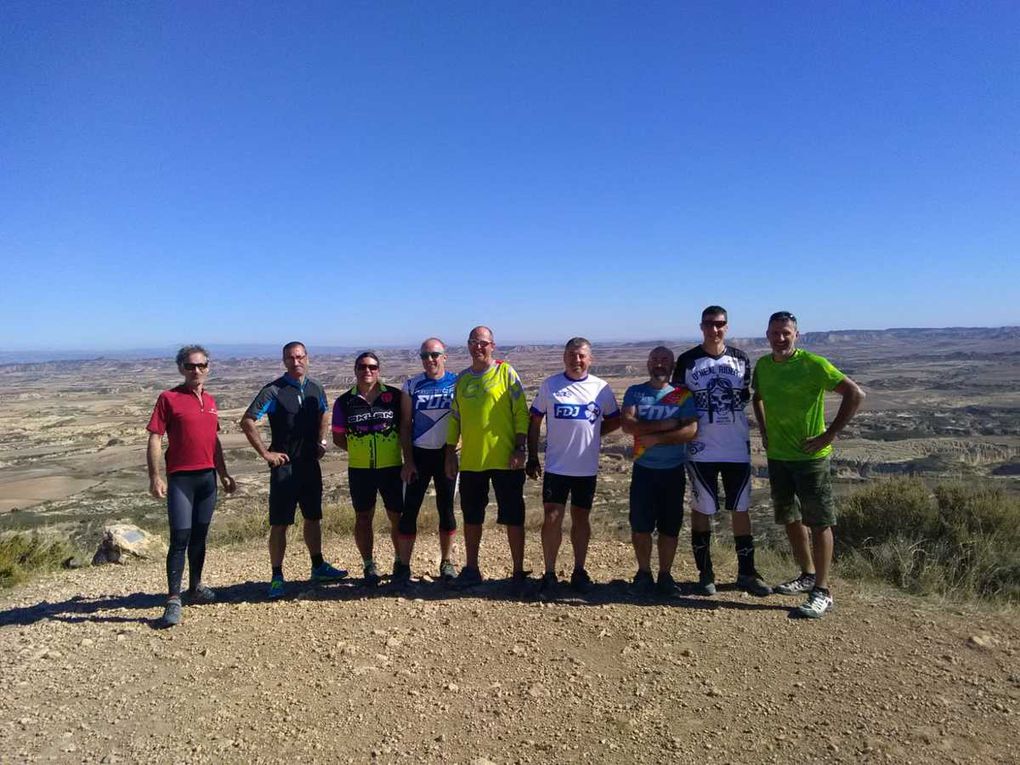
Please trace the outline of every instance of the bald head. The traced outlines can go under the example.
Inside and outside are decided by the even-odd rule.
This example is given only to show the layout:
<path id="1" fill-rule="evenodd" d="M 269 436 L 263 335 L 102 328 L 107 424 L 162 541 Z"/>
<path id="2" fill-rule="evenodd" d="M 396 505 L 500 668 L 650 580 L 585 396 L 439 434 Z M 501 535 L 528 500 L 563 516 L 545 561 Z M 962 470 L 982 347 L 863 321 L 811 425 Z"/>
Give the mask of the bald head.
<path id="1" fill-rule="evenodd" d="M 664 383 L 668 381 L 672 373 L 675 360 L 674 352 L 669 348 L 661 345 L 652 349 L 648 356 L 647 367 L 651 380 L 657 383 Z"/>
<path id="2" fill-rule="evenodd" d="M 494 342 L 494 335 L 492 331 L 488 326 L 480 325 L 473 328 L 469 334 L 469 341 L 473 339 L 483 340 L 487 340 L 490 342 Z"/>

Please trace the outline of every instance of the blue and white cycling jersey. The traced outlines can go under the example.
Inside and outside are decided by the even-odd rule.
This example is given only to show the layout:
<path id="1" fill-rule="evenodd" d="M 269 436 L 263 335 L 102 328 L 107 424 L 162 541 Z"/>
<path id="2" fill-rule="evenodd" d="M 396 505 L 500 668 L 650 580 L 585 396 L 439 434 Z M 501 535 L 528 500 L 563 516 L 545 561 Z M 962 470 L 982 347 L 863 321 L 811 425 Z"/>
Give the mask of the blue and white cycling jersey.
<path id="1" fill-rule="evenodd" d="M 432 449 L 440 449 L 445 445 L 448 431 L 448 419 L 453 398 L 457 375 L 447 371 L 443 376 L 435 380 L 428 378 L 423 372 L 405 381 L 403 390 L 410 398 L 413 416 L 412 432 L 413 444 L 421 448 Z"/>

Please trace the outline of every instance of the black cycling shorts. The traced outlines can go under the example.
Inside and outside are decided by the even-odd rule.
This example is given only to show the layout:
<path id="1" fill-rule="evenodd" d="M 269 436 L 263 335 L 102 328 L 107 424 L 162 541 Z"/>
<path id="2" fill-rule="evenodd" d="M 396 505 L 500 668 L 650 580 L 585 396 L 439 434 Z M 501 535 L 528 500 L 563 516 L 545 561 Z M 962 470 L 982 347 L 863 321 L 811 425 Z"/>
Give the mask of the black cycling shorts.
<path id="1" fill-rule="evenodd" d="M 269 520 L 271 525 L 290 525 L 294 523 L 296 508 L 300 506 L 303 517 L 307 520 L 322 519 L 322 479 L 320 466 L 318 460 L 306 460 L 304 461 L 292 461 L 270 469 Z"/>
<path id="2" fill-rule="evenodd" d="M 586 510 L 591 510 L 596 490 L 597 476 L 576 477 L 546 472 L 543 477 L 543 502 L 558 505 L 566 505 L 569 495 L 571 507 Z"/>
<path id="3" fill-rule="evenodd" d="M 465 524 L 479 525 L 484 523 L 486 509 L 489 499 L 489 488 L 490 480 L 495 493 L 498 511 L 497 523 L 508 526 L 523 526 L 525 518 L 525 505 L 523 495 L 525 480 L 525 470 L 494 469 L 483 471 L 461 471 L 460 476 L 460 486 L 461 506 Z"/>
<path id="4" fill-rule="evenodd" d="M 401 513 L 403 505 L 403 485 L 400 474 L 401 466 L 394 466 L 382 468 L 348 468 L 349 490 L 355 512 L 366 512 L 375 508 L 377 492 L 382 498 L 386 512 Z"/>
<path id="5" fill-rule="evenodd" d="M 685 465 L 661 469 L 648 468 L 634 463 L 630 491 L 630 525 L 634 533 L 650 533 L 657 529 L 660 534 L 673 537 L 677 537 L 682 526 L 685 485 Z"/>

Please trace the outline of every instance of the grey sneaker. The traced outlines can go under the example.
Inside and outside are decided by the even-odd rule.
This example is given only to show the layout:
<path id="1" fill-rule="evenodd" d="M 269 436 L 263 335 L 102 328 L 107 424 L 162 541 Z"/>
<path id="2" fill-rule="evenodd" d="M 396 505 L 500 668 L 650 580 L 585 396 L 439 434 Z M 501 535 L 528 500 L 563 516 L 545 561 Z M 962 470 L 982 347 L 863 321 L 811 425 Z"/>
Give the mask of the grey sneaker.
<path id="1" fill-rule="evenodd" d="M 650 571 L 639 570 L 634 577 L 629 589 L 631 594 L 641 596 L 649 596 L 655 593 L 656 584 Z"/>
<path id="2" fill-rule="evenodd" d="M 375 587 L 379 585 L 381 578 L 376 564 L 371 561 L 364 564 L 363 569 L 363 582 L 366 587 Z"/>
<path id="3" fill-rule="evenodd" d="M 173 597 L 168 600 L 165 606 L 164 613 L 162 617 L 162 621 L 165 626 L 170 627 L 180 624 L 182 617 L 182 605 L 179 597 Z"/>
<path id="4" fill-rule="evenodd" d="M 479 584 L 483 581 L 483 577 L 478 568 L 472 567 L 464 566 L 454 581 L 454 585 L 458 588 L 466 588 L 475 586 Z"/>
<path id="5" fill-rule="evenodd" d="M 795 578 L 777 585 L 773 589 L 775 593 L 783 595 L 794 595 L 806 592 L 810 592 L 814 589 L 816 580 L 814 574 L 803 573 Z"/>
<path id="6" fill-rule="evenodd" d="M 693 594 L 701 596 L 714 596 L 717 591 L 713 576 L 701 574 L 698 584 L 693 586 L 692 591 Z"/>
<path id="7" fill-rule="evenodd" d="M 445 584 L 451 584 L 457 576 L 457 572 L 453 563 L 448 560 L 443 560 L 440 565 L 439 572 L 441 581 Z"/>
<path id="8" fill-rule="evenodd" d="M 741 590 L 757 597 L 764 597 L 772 594 L 773 588 L 766 584 L 759 574 L 755 573 L 750 575 L 738 575 L 736 582 L 736 587 Z"/>
<path id="9" fill-rule="evenodd" d="M 194 604 L 206 604 L 215 602 L 216 598 L 215 592 L 205 584 L 200 582 L 193 589 L 189 589 L 184 595 L 188 602 Z"/>
<path id="10" fill-rule="evenodd" d="M 810 591 L 807 601 L 796 608 L 795 613 L 800 616 L 806 618 L 821 618 L 825 613 L 833 608 L 833 599 L 829 591 L 816 587 Z"/>
<path id="11" fill-rule="evenodd" d="M 348 571 L 336 568 L 325 561 L 318 566 L 312 568 L 311 573 L 311 580 L 317 583 L 338 581 L 348 577 Z"/>

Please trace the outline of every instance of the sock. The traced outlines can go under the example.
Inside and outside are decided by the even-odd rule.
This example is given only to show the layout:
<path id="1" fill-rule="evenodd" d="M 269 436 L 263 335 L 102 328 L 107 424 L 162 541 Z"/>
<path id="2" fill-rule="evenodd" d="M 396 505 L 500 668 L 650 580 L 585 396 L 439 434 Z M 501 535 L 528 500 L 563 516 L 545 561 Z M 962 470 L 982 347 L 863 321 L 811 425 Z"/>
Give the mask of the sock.
<path id="1" fill-rule="evenodd" d="M 321 553 L 311 554 L 311 564 L 314 569 L 320 566 L 324 563 L 324 559 Z"/>
<path id="2" fill-rule="evenodd" d="M 702 577 L 708 579 L 714 579 L 710 550 L 711 538 L 711 531 L 692 531 L 691 536 L 693 553 L 696 565 Z"/>
<path id="3" fill-rule="evenodd" d="M 282 566 L 273 566 L 272 569 L 272 578 L 278 578 L 283 579 L 283 571 Z"/>
<path id="4" fill-rule="evenodd" d="M 742 535 L 734 537 L 738 566 L 738 574 L 748 576 L 754 576 L 756 573 L 754 558 L 754 541 L 752 535 Z"/>

